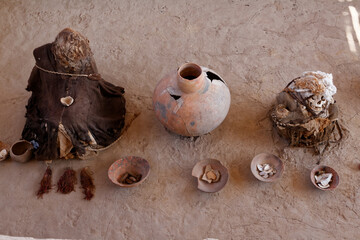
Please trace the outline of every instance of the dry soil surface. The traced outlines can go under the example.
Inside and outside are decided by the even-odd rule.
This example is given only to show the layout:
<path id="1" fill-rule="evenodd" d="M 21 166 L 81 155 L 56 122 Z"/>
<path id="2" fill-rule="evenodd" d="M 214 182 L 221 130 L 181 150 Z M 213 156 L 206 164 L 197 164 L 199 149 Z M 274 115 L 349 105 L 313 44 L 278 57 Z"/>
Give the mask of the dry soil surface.
<path id="1" fill-rule="evenodd" d="M 210 237 L 220 239 L 358 239 L 360 234 L 360 191 L 358 187 L 360 176 L 358 151 L 360 139 L 360 79 L 359 57 L 360 49 L 359 2 L 348 0 L 310 0 L 274 1 L 236 0 L 158 1 L 154 0 L 132 1 L 14 1 L 0 0 L 0 139 L 11 144 L 19 139 L 25 122 L 25 109 L 30 93 L 25 90 L 30 73 L 35 62 L 32 55 L 33 49 L 54 40 L 57 33 L 66 27 L 74 28 L 88 37 L 100 72 L 105 80 L 125 88 L 129 121 L 127 130 L 115 145 L 90 160 L 53 161 L 54 183 L 68 166 L 78 170 L 87 165 L 93 170 L 97 189 L 93 201 L 84 201 L 80 186 L 76 185 L 76 192 L 66 195 L 59 194 L 54 190 L 39 200 L 35 194 L 46 167 L 45 163 L 34 160 L 25 164 L 7 160 L 0 163 L 0 234 L 42 238 L 96 239 L 202 239 Z M 333 74 L 338 91 L 335 97 L 340 108 L 340 120 L 348 130 L 347 137 L 339 146 L 334 146 L 321 157 L 315 156 L 310 149 L 289 148 L 273 131 L 267 114 L 277 95 L 288 82 L 307 70 L 319 70 Z M 152 93 L 157 82 L 169 72 L 174 70 L 185 61 L 190 61 L 212 68 L 224 78 L 230 89 L 232 102 L 229 113 L 222 125 L 210 133 L 195 140 L 182 138 L 166 131 L 156 118 L 152 109 Z M 107 170 L 115 160 L 128 155 L 142 156 L 150 162 L 151 171 L 147 180 L 137 188 L 120 189 L 107 178 Z M 221 192 L 210 194 L 197 190 L 196 179 L 191 176 L 191 171 L 196 162 L 206 158 L 220 159 L 228 168 L 230 173 L 229 183 Z M 250 172 L 250 160 L 261 151 L 277 154 L 285 161 L 285 171 L 281 181 L 273 184 L 260 182 Z M 331 192 L 320 191 L 311 184 L 309 174 L 318 161 L 337 170 L 340 176 L 339 187 Z"/>

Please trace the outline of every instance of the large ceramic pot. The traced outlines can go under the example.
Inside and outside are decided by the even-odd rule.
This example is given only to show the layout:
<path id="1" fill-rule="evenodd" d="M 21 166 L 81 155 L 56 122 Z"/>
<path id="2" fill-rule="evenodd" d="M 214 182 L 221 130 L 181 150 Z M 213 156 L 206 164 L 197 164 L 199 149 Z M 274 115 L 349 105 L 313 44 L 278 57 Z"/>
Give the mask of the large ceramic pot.
<path id="1" fill-rule="evenodd" d="M 224 80 L 218 74 L 211 70 L 193 63 L 184 63 L 178 70 L 171 73 L 161 79 L 155 89 L 153 97 L 153 106 L 157 117 L 164 126 L 169 130 L 177 134 L 184 136 L 199 136 L 210 132 L 220 125 L 225 118 L 229 110 L 230 104 L 230 92 Z"/>

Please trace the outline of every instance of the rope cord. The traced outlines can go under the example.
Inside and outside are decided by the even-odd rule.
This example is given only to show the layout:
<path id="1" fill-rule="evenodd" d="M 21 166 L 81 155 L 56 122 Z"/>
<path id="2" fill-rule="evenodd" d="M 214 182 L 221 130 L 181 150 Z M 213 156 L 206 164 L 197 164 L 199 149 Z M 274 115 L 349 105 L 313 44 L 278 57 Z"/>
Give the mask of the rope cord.
<path id="1" fill-rule="evenodd" d="M 53 74 L 62 75 L 76 77 L 89 77 L 93 74 L 86 75 L 88 74 L 78 74 L 66 73 L 58 72 L 47 70 L 38 66 L 39 65 L 35 64 L 35 67 L 41 70 L 42 71 Z"/>

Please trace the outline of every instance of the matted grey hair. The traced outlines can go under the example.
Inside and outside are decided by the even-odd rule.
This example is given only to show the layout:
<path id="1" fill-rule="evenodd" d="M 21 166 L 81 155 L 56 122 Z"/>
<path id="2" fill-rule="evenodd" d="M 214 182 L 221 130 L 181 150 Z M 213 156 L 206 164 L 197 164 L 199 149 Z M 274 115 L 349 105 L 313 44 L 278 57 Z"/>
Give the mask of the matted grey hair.
<path id="1" fill-rule="evenodd" d="M 69 28 L 66 28 L 60 32 L 53 43 L 51 49 L 56 61 L 68 72 L 80 72 L 90 67 L 93 53 L 90 48 L 88 39 L 79 33 Z"/>

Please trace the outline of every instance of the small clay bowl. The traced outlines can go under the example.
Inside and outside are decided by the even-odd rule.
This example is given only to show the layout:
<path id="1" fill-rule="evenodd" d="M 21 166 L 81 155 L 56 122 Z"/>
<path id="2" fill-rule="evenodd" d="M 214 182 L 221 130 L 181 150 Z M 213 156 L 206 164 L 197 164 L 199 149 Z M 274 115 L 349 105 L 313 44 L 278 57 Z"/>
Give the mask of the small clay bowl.
<path id="1" fill-rule="evenodd" d="M 272 154 L 266 153 L 260 153 L 253 158 L 251 164 L 251 171 L 254 176 L 259 180 L 265 182 L 274 182 L 280 179 L 282 175 L 284 170 L 284 166 L 282 160 L 276 156 Z M 267 163 L 271 165 L 276 169 L 276 173 L 272 176 L 268 178 L 263 178 L 259 173 L 257 169 L 257 165 L 260 164 L 264 164 Z"/>
<path id="2" fill-rule="evenodd" d="M 330 167 L 322 165 L 318 166 L 317 166 L 312 170 L 310 175 L 311 181 L 315 187 L 321 190 L 332 190 L 336 188 L 338 186 L 339 182 L 339 176 L 335 170 Z M 328 184 L 331 186 L 327 188 L 322 188 L 317 185 L 315 179 L 315 174 L 320 171 L 325 171 L 325 173 L 333 173 L 332 182 Z"/>
<path id="3" fill-rule="evenodd" d="M 150 171 L 150 166 L 147 160 L 144 159 L 139 157 L 133 156 L 127 156 L 116 161 L 111 165 L 108 171 L 108 176 L 111 181 L 115 184 L 121 187 L 127 188 L 134 187 L 142 183 L 147 177 Z M 132 184 L 127 184 L 121 183 L 120 184 L 119 179 L 124 173 L 129 173 L 132 175 L 137 175 L 141 174 L 141 178 L 139 181 Z"/>
<path id="4" fill-rule="evenodd" d="M 220 191 L 227 184 L 229 176 L 228 171 L 228 170 L 219 160 L 213 159 L 206 159 L 197 163 L 193 168 L 192 172 L 192 176 L 196 177 L 198 181 L 198 189 L 205 192 L 212 193 Z M 213 183 L 209 183 L 201 179 L 204 173 L 205 168 L 207 165 L 211 165 L 212 169 L 217 170 L 220 172 L 220 178 L 218 182 Z"/>
<path id="5" fill-rule="evenodd" d="M 11 146 L 10 151 L 10 155 L 12 159 L 18 162 L 22 162 L 23 163 L 29 161 L 32 157 L 33 149 L 33 145 L 29 142 L 25 140 L 21 140 L 16 142 Z"/>
<path id="6" fill-rule="evenodd" d="M 0 161 L 6 160 L 9 156 L 10 154 L 10 147 L 9 145 L 5 143 L 0 141 L 0 151 L 4 150 L 4 149 L 8 152 L 4 155 L 6 156 L 0 157 Z"/>

